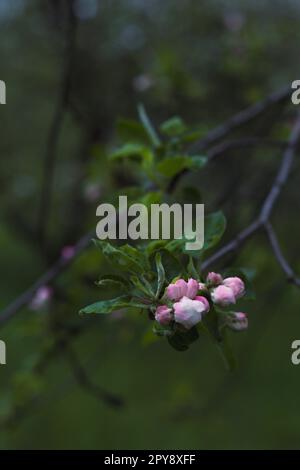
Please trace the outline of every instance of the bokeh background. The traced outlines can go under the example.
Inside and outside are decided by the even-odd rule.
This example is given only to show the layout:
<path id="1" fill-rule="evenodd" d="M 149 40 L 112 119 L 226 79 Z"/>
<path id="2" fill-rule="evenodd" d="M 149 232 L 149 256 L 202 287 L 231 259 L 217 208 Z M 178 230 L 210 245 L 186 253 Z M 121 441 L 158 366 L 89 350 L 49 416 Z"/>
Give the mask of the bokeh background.
<path id="1" fill-rule="evenodd" d="M 4 308 L 36 280 L 60 255 L 63 247 L 72 245 L 96 225 L 95 208 L 131 179 L 130 173 L 108 165 L 105 152 L 117 144 L 116 124 L 120 118 L 137 119 L 137 104 L 142 102 L 156 125 L 177 114 L 202 134 L 263 97 L 298 78 L 300 4 L 295 0 L 201 0 L 74 0 L 70 15 L 70 2 L 62 0 L 0 0 L 0 35 L 1 79 L 7 83 L 7 105 L 1 106 L 0 153 L 1 182 L 0 259 L 0 306 Z M 230 262 L 236 266 L 245 266 L 255 272 L 254 283 L 257 299 L 249 307 L 249 331 L 231 337 L 239 364 L 238 371 L 228 374 L 213 346 L 204 337 L 184 353 L 177 353 L 163 341 L 149 342 L 149 324 L 144 317 L 113 315 L 109 318 L 79 318 L 78 310 L 101 295 L 93 283 L 100 272 L 107 273 L 109 268 L 91 244 L 51 286 L 53 296 L 47 302 L 22 308 L 0 331 L 0 337 L 7 343 L 7 366 L 0 366 L 0 448 L 5 449 L 135 449 L 140 448 L 255 449 L 300 448 L 300 367 L 293 366 L 290 359 L 292 340 L 300 338 L 300 290 L 286 282 L 263 235 L 256 235 Z M 282 153 L 282 149 L 257 146 L 226 152 L 190 181 L 201 191 L 207 212 L 222 208 L 228 220 L 225 242 L 253 218 L 273 181 Z M 298 157 L 291 176 L 272 218 L 285 255 L 300 274 L 299 246 L 300 174 Z M 234 135 L 287 139 L 296 106 L 275 106 Z M 122 398 L 123 407 L 112 407 L 95 394 L 74 371 L 75 354 L 92 383 Z M 53 171 L 45 163 L 53 150 L 53 121 L 60 122 L 53 172 L 53 196 L 46 211 L 42 201 L 43 190 Z M 73 356 L 66 355 L 62 346 L 49 353 L 61 331 L 71 331 Z M 68 85 L 68 102 L 65 106 L 64 83 Z"/>

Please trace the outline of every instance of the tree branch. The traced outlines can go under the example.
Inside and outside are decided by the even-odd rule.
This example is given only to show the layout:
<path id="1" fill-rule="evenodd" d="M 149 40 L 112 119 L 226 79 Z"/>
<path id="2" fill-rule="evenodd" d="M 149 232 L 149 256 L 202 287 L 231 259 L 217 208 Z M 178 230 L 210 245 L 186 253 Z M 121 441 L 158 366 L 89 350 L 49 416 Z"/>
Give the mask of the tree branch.
<path id="1" fill-rule="evenodd" d="M 74 350 L 69 346 L 64 348 L 64 353 L 69 363 L 73 373 L 74 377 L 79 385 L 87 392 L 92 395 L 99 399 L 105 403 L 115 408 L 121 408 L 124 404 L 123 400 L 119 397 L 107 391 L 100 386 L 92 382 L 89 378 L 84 368 L 80 362 Z"/>
<path id="2" fill-rule="evenodd" d="M 296 148 L 300 141 L 300 115 L 299 113 L 292 129 L 291 135 L 281 161 L 281 164 L 276 176 L 273 184 L 264 201 L 260 212 L 258 218 L 232 240 L 215 253 L 202 264 L 202 268 L 206 269 L 212 264 L 231 252 L 237 251 L 240 246 L 248 239 L 260 229 L 266 230 L 274 254 L 279 264 L 286 275 L 289 281 L 300 287 L 300 279 L 297 278 L 294 272 L 285 259 L 283 255 L 275 233 L 269 220 L 274 208 L 275 204 L 281 193 L 284 185 L 289 177 L 295 155 Z"/>
<path id="3" fill-rule="evenodd" d="M 285 258 L 281 250 L 280 245 L 274 230 L 271 224 L 268 221 L 264 226 L 269 239 L 269 241 L 271 246 L 275 257 L 279 265 L 286 276 L 288 281 L 294 284 L 298 287 L 300 287 L 300 278 L 298 278 L 293 270 Z"/>

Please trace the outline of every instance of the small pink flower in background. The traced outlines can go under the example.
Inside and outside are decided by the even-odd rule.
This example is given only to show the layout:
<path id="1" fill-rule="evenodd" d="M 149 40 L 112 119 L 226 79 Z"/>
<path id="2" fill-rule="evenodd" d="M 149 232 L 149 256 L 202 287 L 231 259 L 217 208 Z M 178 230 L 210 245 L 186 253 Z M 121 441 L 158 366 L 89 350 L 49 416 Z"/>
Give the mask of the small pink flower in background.
<path id="1" fill-rule="evenodd" d="M 201 321 L 202 317 L 202 314 L 206 312 L 207 307 L 203 301 L 190 299 L 184 296 L 179 302 L 174 303 L 175 321 L 183 326 L 188 330 Z"/>
<path id="2" fill-rule="evenodd" d="M 61 257 L 66 260 L 70 260 L 75 254 L 75 247 L 66 245 L 68 246 L 63 247 L 63 249 L 61 251 Z"/>
<path id="3" fill-rule="evenodd" d="M 154 82 L 152 78 L 149 75 L 145 74 L 141 74 L 133 78 L 133 86 L 136 91 L 140 92 L 144 92 L 148 90 L 149 88 L 153 86 Z"/>
<path id="4" fill-rule="evenodd" d="M 226 28 L 231 32 L 235 33 L 240 31 L 243 27 L 245 23 L 246 19 L 243 13 L 239 11 L 228 11 L 223 14 L 223 20 Z"/>
<path id="5" fill-rule="evenodd" d="M 53 294 L 53 290 L 51 287 L 47 286 L 41 286 L 36 292 L 34 296 L 29 305 L 29 307 L 33 310 L 38 310 L 45 306 L 51 299 Z"/>
<path id="6" fill-rule="evenodd" d="M 173 317 L 172 313 L 172 309 L 170 308 L 166 305 L 162 305 L 156 308 L 155 317 L 156 321 L 163 325 L 167 325 L 168 324 L 172 321 Z"/>
<path id="7" fill-rule="evenodd" d="M 248 328 L 248 319 L 246 314 L 242 312 L 235 312 L 229 316 L 228 317 L 226 321 L 226 323 L 232 330 L 237 331 L 242 331 Z"/>
<path id="8" fill-rule="evenodd" d="M 196 300 L 202 302 L 205 306 L 205 311 L 204 313 L 208 312 L 210 309 L 210 305 L 207 299 L 205 298 L 207 297 L 201 296 L 196 296 L 194 300 Z"/>
<path id="9" fill-rule="evenodd" d="M 84 197 L 86 201 L 92 203 L 96 201 L 100 198 L 101 194 L 101 188 L 100 184 L 96 183 L 88 183 L 84 189 Z"/>
<path id="10" fill-rule="evenodd" d="M 178 279 L 175 283 L 169 284 L 168 288 L 167 286 L 166 294 L 169 299 L 175 301 L 179 300 L 181 298 L 186 295 L 187 291 L 187 282 L 182 279 Z"/>
<path id="11" fill-rule="evenodd" d="M 213 272 L 209 272 L 207 276 L 207 283 L 209 283 L 211 285 L 217 286 L 221 284 L 223 280 L 222 276 L 220 274 Z"/>
<path id="12" fill-rule="evenodd" d="M 216 304 L 222 306 L 226 306 L 232 304 L 236 302 L 235 296 L 233 290 L 229 287 L 222 285 L 219 286 L 212 290 L 211 295 L 212 301 Z"/>
<path id="13" fill-rule="evenodd" d="M 228 277 L 223 280 L 223 285 L 230 288 L 233 292 L 235 297 L 238 298 L 242 297 L 244 295 L 245 291 L 245 286 L 243 281 L 238 277 Z"/>
<path id="14" fill-rule="evenodd" d="M 186 297 L 191 298 L 189 299 L 194 299 L 199 289 L 199 284 L 197 280 L 190 278 L 187 283 Z"/>

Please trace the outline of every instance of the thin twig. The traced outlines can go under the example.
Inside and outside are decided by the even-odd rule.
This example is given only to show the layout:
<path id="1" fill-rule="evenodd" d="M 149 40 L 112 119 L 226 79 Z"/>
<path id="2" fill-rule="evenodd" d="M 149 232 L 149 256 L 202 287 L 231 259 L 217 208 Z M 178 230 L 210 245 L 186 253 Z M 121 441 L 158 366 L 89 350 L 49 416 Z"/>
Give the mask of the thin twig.
<path id="1" fill-rule="evenodd" d="M 70 92 L 73 59 L 74 53 L 76 33 L 76 28 L 77 22 L 73 10 L 73 0 L 66 2 L 66 13 L 67 17 L 66 34 L 65 59 L 63 65 L 60 90 L 57 103 L 54 112 L 47 139 L 46 150 L 43 169 L 41 197 L 38 215 L 38 219 L 37 234 L 42 247 L 45 243 L 45 238 L 51 203 L 54 178 L 54 173 L 59 139 L 66 110 L 67 110 Z"/>
<path id="2" fill-rule="evenodd" d="M 224 138 L 234 130 L 242 126 L 263 113 L 268 108 L 272 105 L 277 104 L 286 99 L 291 93 L 291 86 L 289 85 L 271 94 L 263 100 L 249 107 L 234 115 L 222 124 L 211 131 L 202 139 L 191 146 L 190 152 L 201 151 L 207 148 L 211 145 Z"/>
<path id="3" fill-rule="evenodd" d="M 270 244 L 272 248 L 274 255 L 279 265 L 286 276 L 288 281 L 294 284 L 298 287 L 300 287 L 300 278 L 296 276 L 295 272 L 293 270 L 285 258 L 283 254 L 278 240 L 272 225 L 268 222 L 264 226 L 269 239 Z"/>
<path id="4" fill-rule="evenodd" d="M 246 148 L 259 146 L 262 147 L 266 146 L 269 147 L 286 148 L 288 141 L 270 139 L 266 139 L 258 137 L 246 137 L 244 138 L 235 139 L 223 142 L 211 148 L 207 151 L 207 155 L 210 161 L 211 160 L 223 154 L 228 151 L 236 149 Z"/>
<path id="5" fill-rule="evenodd" d="M 86 391 L 110 406 L 117 408 L 121 408 L 124 404 L 123 400 L 119 397 L 107 391 L 97 384 L 93 383 L 89 378 L 84 368 L 80 362 L 74 350 L 69 346 L 64 348 L 64 353 L 69 363 L 75 379 L 80 386 Z"/>
<path id="6" fill-rule="evenodd" d="M 29 303 L 32 299 L 39 288 L 50 283 L 60 274 L 69 267 L 76 258 L 91 244 L 91 240 L 94 235 L 94 230 L 81 238 L 78 242 L 74 248 L 74 255 L 71 259 L 67 259 L 60 257 L 40 278 L 18 297 L 6 308 L 2 312 L 0 318 L 0 326 L 4 325 L 4 324 L 14 316 L 17 311 Z"/>
<path id="7" fill-rule="evenodd" d="M 207 150 L 212 145 L 223 139 L 233 131 L 239 128 L 265 112 L 270 106 L 277 104 L 287 99 L 291 93 L 291 87 L 289 85 L 271 94 L 263 100 L 250 106 L 238 113 L 234 115 L 222 124 L 208 132 L 205 137 L 196 142 L 189 147 L 188 152 L 192 154 L 196 152 Z M 167 191 L 172 192 L 182 178 L 188 171 L 186 168 L 179 173 L 175 175 L 170 182 Z"/>

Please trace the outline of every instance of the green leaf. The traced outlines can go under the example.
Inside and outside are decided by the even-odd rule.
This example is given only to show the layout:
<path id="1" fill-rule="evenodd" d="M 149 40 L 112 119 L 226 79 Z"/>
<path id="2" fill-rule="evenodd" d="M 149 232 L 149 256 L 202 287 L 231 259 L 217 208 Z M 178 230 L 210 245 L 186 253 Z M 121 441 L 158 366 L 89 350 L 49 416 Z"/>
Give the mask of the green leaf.
<path id="1" fill-rule="evenodd" d="M 199 338 L 199 336 L 198 331 L 196 327 L 194 327 L 189 330 L 184 331 L 180 331 L 178 330 L 173 334 L 175 335 L 169 336 L 167 338 L 169 343 L 172 347 L 178 351 L 185 351 L 190 347 L 188 346 Z"/>
<path id="2" fill-rule="evenodd" d="M 151 139 L 150 141 L 149 136 L 144 127 L 140 122 L 133 120 L 120 118 L 117 122 L 117 132 L 119 137 L 124 141 L 133 141 L 144 144 L 151 144 Z"/>
<path id="3" fill-rule="evenodd" d="M 127 143 L 112 153 L 109 157 L 112 160 L 127 158 L 139 158 L 143 163 L 143 168 L 149 168 L 152 164 L 154 157 L 152 151 L 147 147 L 141 144 L 137 143 Z"/>
<path id="4" fill-rule="evenodd" d="M 131 276 L 130 279 L 131 281 L 138 290 L 142 292 L 148 297 L 153 298 L 155 297 L 151 287 L 148 282 L 146 285 L 142 283 L 138 277 L 136 276 Z"/>
<path id="5" fill-rule="evenodd" d="M 178 116 L 174 116 L 163 123 L 160 127 L 161 132 L 170 137 L 181 135 L 183 133 L 188 129 L 182 119 Z"/>
<path id="6" fill-rule="evenodd" d="M 192 165 L 190 158 L 187 156 L 183 156 L 177 155 L 179 156 L 175 156 L 167 157 L 160 161 L 157 165 L 157 169 L 160 173 L 166 177 L 171 178 L 173 178 L 176 174 L 180 173 L 183 169 L 188 168 Z"/>
<path id="7" fill-rule="evenodd" d="M 79 314 L 108 314 L 112 312 L 113 311 L 123 308 L 130 307 L 131 305 L 130 301 L 130 297 L 126 296 L 121 296 L 116 298 L 108 300 L 104 300 L 96 302 L 80 310 Z"/>
<path id="8" fill-rule="evenodd" d="M 167 337 L 169 344 L 176 350 L 182 352 L 182 351 L 186 351 L 189 347 L 188 343 L 185 340 L 181 335 L 175 334 L 171 336 L 169 336 Z"/>
<path id="9" fill-rule="evenodd" d="M 193 278 L 198 280 L 200 279 L 199 274 L 199 273 L 195 267 L 193 258 L 191 257 L 193 256 L 189 256 L 189 261 L 187 267 L 187 271 L 189 275 Z"/>
<path id="10" fill-rule="evenodd" d="M 96 280 L 96 285 L 99 287 L 124 287 L 128 286 L 128 282 L 123 278 L 121 276 L 115 275 L 106 275 L 101 277 L 97 282 Z"/>
<path id="11" fill-rule="evenodd" d="M 220 211 L 210 214 L 205 217 L 204 228 L 204 234 L 205 232 L 204 241 L 204 245 L 202 251 L 208 250 L 213 247 L 219 242 L 223 235 L 226 228 L 226 220 L 224 214 Z"/>
<path id="12" fill-rule="evenodd" d="M 144 204 L 147 208 L 151 208 L 151 204 L 160 204 L 162 200 L 162 192 L 160 191 L 151 191 L 146 194 L 141 198 L 140 199 L 140 203 Z"/>
<path id="13" fill-rule="evenodd" d="M 171 337 L 174 333 L 172 327 L 166 325 L 162 325 L 158 323 L 155 323 L 152 330 L 155 335 L 162 337 Z"/>
<path id="14" fill-rule="evenodd" d="M 161 254 L 158 252 L 155 257 L 156 266 L 158 278 L 156 296 L 156 298 L 159 298 L 165 282 L 165 271 L 162 262 L 161 258 Z"/>
<path id="15" fill-rule="evenodd" d="M 142 104 L 138 104 L 138 111 L 139 117 L 143 125 L 145 130 L 149 136 L 153 145 L 157 148 L 160 144 L 160 140 L 146 112 L 145 108 Z"/>
<path id="16" fill-rule="evenodd" d="M 191 161 L 191 167 L 194 169 L 199 169 L 203 168 L 206 164 L 208 160 L 209 159 L 205 156 L 195 155 L 193 155 L 189 157 Z"/>
<path id="17" fill-rule="evenodd" d="M 100 240 L 94 240 L 95 245 L 100 249 L 105 257 L 112 263 L 116 265 L 121 269 L 136 274 L 145 272 L 149 267 L 146 259 L 142 252 L 128 245 L 124 245 L 121 247 L 116 248 L 108 242 Z"/>
<path id="18" fill-rule="evenodd" d="M 173 155 L 165 158 L 159 162 L 157 166 L 157 170 L 163 175 L 169 178 L 173 178 L 176 174 L 180 173 L 183 169 L 199 169 L 203 167 L 207 162 L 207 158 L 204 156 Z"/>
<path id="19" fill-rule="evenodd" d="M 167 282 L 171 282 L 171 280 L 181 274 L 183 270 L 183 266 L 182 265 L 176 256 L 169 251 L 164 248 L 166 245 L 166 240 L 161 240 L 163 241 L 158 240 L 156 246 L 153 241 L 151 249 L 151 255 L 149 252 L 149 256 L 153 257 L 153 254 L 159 251 L 163 258 L 163 263 L 164 267 L 165 275 Z"/>

